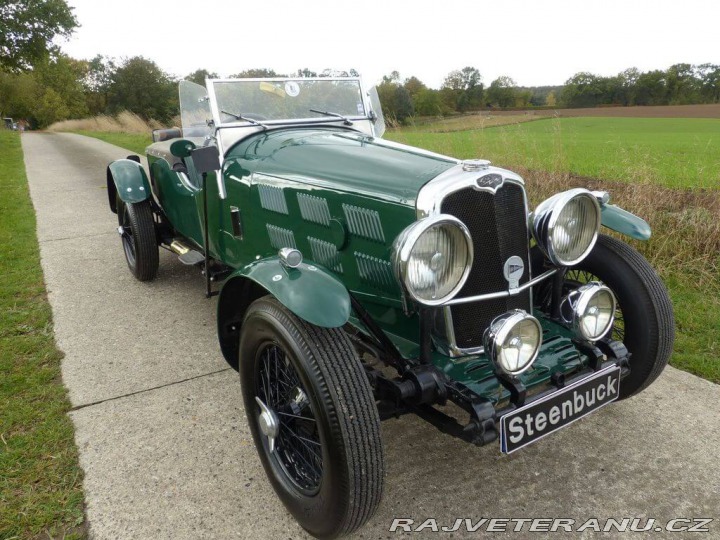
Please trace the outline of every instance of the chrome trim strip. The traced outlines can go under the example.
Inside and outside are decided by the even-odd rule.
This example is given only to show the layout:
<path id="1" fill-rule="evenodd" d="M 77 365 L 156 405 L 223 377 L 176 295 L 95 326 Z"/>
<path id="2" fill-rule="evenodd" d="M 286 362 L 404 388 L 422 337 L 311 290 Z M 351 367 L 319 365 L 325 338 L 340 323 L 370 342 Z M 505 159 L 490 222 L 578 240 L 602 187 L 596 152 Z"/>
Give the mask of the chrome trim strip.
<path id="1" fill-rule="evenodd" d="M 525 184 L 520 176 L 510 171 L 496 167 L 489 166 L 481 171 L 467 171 L 463 169 L 463 163 L 452 167 L 437 176 L 422 187 L 418 194 L 416 203 L 417 219 L 440 213 L 440 207 L 444 198 L 454 192 L 469 187 L 494 193 L 507 182 L 518 184 L 524 188 Z M 479 186 L 477 182 L 478 178 L 489 174 L 494 174 L 502 176 L 502 182 L 494 186 Z M 526 213 L 528 208 L 526 195 L 525 197 Z"/>
<path id="2" fill-rule="evenodd" d="M 459 298 L 455 298 L 444 303 L 443 306 L 449 306 L 474 302 L 477 301 L 488 300 L 514 296 L 522 292 L 553 275 L 559 270 L 554 268 L 549 270 L 537 277 L 532 279 L 519 287 L 493 293 L 489 293 L 471 297 Z"/>

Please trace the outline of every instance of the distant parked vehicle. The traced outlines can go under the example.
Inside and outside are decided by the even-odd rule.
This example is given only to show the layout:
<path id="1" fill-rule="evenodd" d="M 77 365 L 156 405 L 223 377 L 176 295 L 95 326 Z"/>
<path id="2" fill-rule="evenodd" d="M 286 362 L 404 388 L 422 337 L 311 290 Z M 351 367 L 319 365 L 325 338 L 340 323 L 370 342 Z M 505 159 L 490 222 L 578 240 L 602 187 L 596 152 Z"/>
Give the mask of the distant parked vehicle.
<path id="1" fill-rule="evenodd" d="M 6 118 L 3 118 L 5 128 L 8 129 L 16 131 L 18 129 L 18 125 L 14 122 L 12 118 L 8 117 L 4 117 Z"/>
<path id="2" fill-rule="evenodd" d="M 207 80 L 207 88 L 187 81 L 180 82 L 181 129 L 156 131 L 147 152 L 149 176 L 137 156 L 112 162 L 107 169 L 108 206 L 118 217 L 118 231 L 129 269 L 140 282 L 157 277 L 159 246 L 177 254 L 182 262 L 202 269 L 209 297 L 215 294 L 213 284 L 224 281 L 218 301 L 217 324 L 220 348 L 228 363 L 239 371 L 247 419 L 269 481 L 287 508 L 303 527 L 316 537 L 331 538 L 354 531 L 369 519 L 380 503 L 385 469 L 379 422 L 411 412 L 446 433 L 478 446 L 497 442 L 500 452 L 511 453 L 616 400 L 636 395 L 653 382 L 669 361 L 674 335 L 673 311 L 665 287 L 652 267 L 636 250 L 616 237 L 601 234 L 601 226 L 638 240 L 650 237 L 648 223 L 610 203 L 608 193 L 577 188 L 556 194 L 530 212 L 522 177 L 482 160 L 462 160 L 383 140 L 384 121 L 375 89 L 366 90 L 358 78 L 279 79 Z M 467 497 L 502 496 L 483 493 L 482 478 L 494 472 L 469 467 L 465 474 L 476 474 L 478 489 Z M 585 448 L 570 469 L 604 451 L 599 446 Z M 454 402 L 465 414 L 450 415 L 439 406 Z M 411 448 L 406 448 L 407 470 L 413 469 Z M 611 431 L 599 435 L 598 441 L 619 436 Z M 449 459 L 448 451 L 438 448 L 438 459 Z M 166 331 L 169 321 L 158 321 L 157 328 Z M 134 317 L 132 310 L 118 316 Z"/>

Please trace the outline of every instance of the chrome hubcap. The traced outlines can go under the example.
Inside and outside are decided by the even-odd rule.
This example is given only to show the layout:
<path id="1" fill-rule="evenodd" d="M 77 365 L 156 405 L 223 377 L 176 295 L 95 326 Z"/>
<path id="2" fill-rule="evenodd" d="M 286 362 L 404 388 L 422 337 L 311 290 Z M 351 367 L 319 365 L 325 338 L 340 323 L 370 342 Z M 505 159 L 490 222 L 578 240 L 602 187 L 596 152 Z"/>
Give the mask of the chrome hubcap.
<path id="1" fill-rule="evenodd" d="M 267 438 L 270 452 L 274 452 L 275 446 L 275 440 L 278 435 L 280 427 L 280 422 L 275 412 L 266 405 L 260 398 L 256 396 L 255 399 L 261 410 L 258 420 L 260 429 Z"/>

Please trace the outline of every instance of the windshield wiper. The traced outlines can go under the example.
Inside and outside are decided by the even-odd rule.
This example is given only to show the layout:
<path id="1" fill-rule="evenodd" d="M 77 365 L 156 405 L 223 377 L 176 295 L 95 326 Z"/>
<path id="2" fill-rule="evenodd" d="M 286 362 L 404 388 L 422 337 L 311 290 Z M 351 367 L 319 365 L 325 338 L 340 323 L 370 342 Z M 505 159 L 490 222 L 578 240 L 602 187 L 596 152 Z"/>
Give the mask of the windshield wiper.
<path id="1" fill-rule="evenodd" d="M 231 116 L 237 119 L 237 120 L 241 120 L 246 121 L 254 125 L 256 125 L 264 129 L 268 129 L 267 125 L 254 119 L 247 117 L 238 114 L 223 110 L 219 111 Z"/>
<path id="2" fill-rule="evenodd" d="M 327 111 L 323 111 L 312 109 L 310 109 L 310 112 L 312 112 L 320 114 L 337 118 L 343 120 L 344 124 L 347 125 L 353 125 L 353 122 L 351 121 L 346 117 L 337 113 Z"/>

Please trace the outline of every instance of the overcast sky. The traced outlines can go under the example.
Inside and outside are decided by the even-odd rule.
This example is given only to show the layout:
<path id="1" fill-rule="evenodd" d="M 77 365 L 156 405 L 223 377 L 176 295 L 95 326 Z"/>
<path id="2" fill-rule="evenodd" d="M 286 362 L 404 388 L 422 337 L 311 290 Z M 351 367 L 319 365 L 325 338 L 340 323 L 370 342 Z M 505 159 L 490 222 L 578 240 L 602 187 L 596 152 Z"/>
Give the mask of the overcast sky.
<path id="1" fill-rule="evenodd" d="M 265 67 L 288 73 L 306 67 L 312 70 L 356 68 L 367 81 L 374 82 L 395 69 L 404 77 L 415 75 L 430 87 L 439 87 L 448 71 L 470 65 L 479 68 L 486 85 L 499 75 L 509 75 L 520 85 L 559 85 L 580 70 L 608 76 L 634 66 L 642 70 L 663 69 L 675 63 L 720 63 L 720 0 L 583 0 L 487 1 L 442 0 L 430 1 L 256 0 L 124 0 L 120 2 L 101 2 L 97 0 L 69 0 L 81 25 L 71 39 L 61 45 L 65 52 L 76 58 L 90 58 L 98 54 L 119 58 L 140 55 L 152 59 L 171 75 L 182 76 L 202 67 L 225 76 L 248 68 Z"/>

